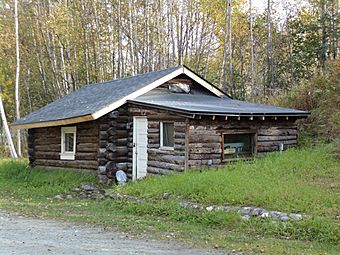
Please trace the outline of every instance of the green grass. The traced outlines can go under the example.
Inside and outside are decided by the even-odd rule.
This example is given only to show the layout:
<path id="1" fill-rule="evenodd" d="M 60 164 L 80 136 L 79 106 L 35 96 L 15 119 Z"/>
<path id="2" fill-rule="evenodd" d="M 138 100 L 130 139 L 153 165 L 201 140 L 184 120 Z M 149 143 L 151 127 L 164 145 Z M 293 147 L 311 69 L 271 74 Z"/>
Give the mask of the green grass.
<path id="1" fill-rule="evenodd" d="M 318 148 L 288 151 L 282 154 L 276 153 L 261 159 L 257 159 L 254 163 L 249 164 L 242 162 L 223 169 L 211 169 L 199 171 L 194 171 L 166 176 L 153 177 L 136 183 L 132 183 L 121 188 L 116 188 L 119 192 L 148 198 L 161 199 L 163 192 L 168 192 L 174 196 L 182 196 L 188 200 L 205 204 L 220 204 L 251 205 L 264 207 L 268 209 L 292 212 L 302 212 L 310 215 L 335 217 L 339 209 L 340 199 L 340 161 L 335 158 L 331 146 L 322 146 Z"/>
<path id="2" fill-rule="evenodd" d="M 156 203 L 147 202 L 142 204 L 134 202 L 121 201 L 80 199 L 62 200 L 51 199 L 56 195 L 66 193 L 83 183 L 97 183 L 94 175 L 64 170 L 49 171 L 28 168 L 25 161 L 0 160 L 0 208 L 24 214 L 55 218 L 68 221 L 97 224 L 127 232 L 138 237 L 154 237 L 162 239 L 175 239 L 206 247 L 223 247 L 250 252 L 270 254 L 337 254 L 340 248 L 339 223 L 336 219 L 336 215 L 339 211 L 340 177 L 340 163 L 333 152 L 335 146 L 323 145 L 317 148 L 286 151 L 282 154 L 274 154 L 262 159 L 258 159 L 253 163 L 241 163 L 221 169 L 211 169 L 174 175 L 147 178 L 146 180 L 111 188 L 116 192 L 140 196 L 144 198 L 152 198 Z M 307 219 L 299 222 L 282 223 L 255 219 L 245 222 L 236 214 L 228 214 L 220 212 L 199 212 L 179 207 L 177 195 L 194 202 L 205 204 L 236 204 L 261 206 L 268 209 L 292 212 L 302 212 L 311 216 Z M 169 200 L 162 200 L 163 191 L 171 194 Z"/>

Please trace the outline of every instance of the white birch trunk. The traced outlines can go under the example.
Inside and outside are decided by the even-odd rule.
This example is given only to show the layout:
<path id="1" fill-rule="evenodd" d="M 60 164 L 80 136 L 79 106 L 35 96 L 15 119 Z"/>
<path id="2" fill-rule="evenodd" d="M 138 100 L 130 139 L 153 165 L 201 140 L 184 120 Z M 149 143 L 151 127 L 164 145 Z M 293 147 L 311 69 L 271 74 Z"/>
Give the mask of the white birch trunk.
<path id="1" fill-rule="evenodd" d="M 19 43 L 19 31 L 18 12 L 18 1 L 16 0 L 14 1 L 15 9 L 15 31 L 16 37 L 15 35 L 16 47 L 16 68 L 15 87 L 15 98 L 16 114 L 16 118 L 20 120 L 20 106 L 19 89 L 20 69 L 20 62 Z M 21 157 L 21 134 L 19 128 L 17 131 L 17 146 L 18 156 Z"/>
<path id="2" fill-rule="evenodd" d="M 229 20 L 229 67 L 230 91 L 232 97 L 234 96 L 235 88 L 234 90 L 233 77 L 233 65 L 232 58 L 233 54 L 232 41 L 232 2 L 233 1 L 229 0 L 228 6 Z"/>
<path id="3" fill-rule="evenodd" d="M 2 100 L 2 94 L 1 96 L 2 91 L 1 86 L 0 84 L 0 112 L 1 120 L 3 124 L 4 132 L 5 130 L 5 135 L 7 139 L 10 149 L 11 157 L 17 160 L 18 156 L 15 149 L 10 132 L 8 125 L 6 116 Z"/>
<path id="4" fill-rule="evenodd" d="M 253 98 L 255 94 L 254 79 L 254 47 L 253 30 L 253 19 L 252 4 L 252 0 L 249 0 L 249 4 L 250 22 L 250 38 L 251 56 L 251 91 L 250 96 Z"/>

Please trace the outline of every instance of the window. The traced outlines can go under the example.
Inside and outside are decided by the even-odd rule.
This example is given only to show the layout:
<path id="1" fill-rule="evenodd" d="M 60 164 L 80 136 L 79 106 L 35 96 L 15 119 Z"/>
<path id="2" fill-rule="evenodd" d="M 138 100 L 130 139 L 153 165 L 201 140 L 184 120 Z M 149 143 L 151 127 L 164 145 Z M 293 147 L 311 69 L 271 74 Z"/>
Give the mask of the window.
<path id="1" fill-rule="evenodd" d="M 254 133 L 245 133 L 241 134 L 223 134 L 223 159 L 236 158 L 240 158 L 247 157 L 251 156 L 254 152 L 254 145 L 253 147 L 254 139 Z"/>
<path id="2" fill-rule="evenodd" d="M 190 93 L 190 86 L 188 84 L 178 83 L 176 84 L 169 84 L 168 88 L 170 92 L 177 93 L 186 93 L 186 94 Z"/>
<path id="3" fill-rule="evenodd" d="M 69 160 L 73 160 L 75 159 L 76 145 L 76 127 L 62 127 L 61 130 L 61 148 L 60 159 Z"/>
<path id="4" fill-rule="evenodd" d="M 167 148 L 173 148 L 174 146 L 174 123 L 172 122 L 161 122 L 160 125 L 160 147 Z"/>

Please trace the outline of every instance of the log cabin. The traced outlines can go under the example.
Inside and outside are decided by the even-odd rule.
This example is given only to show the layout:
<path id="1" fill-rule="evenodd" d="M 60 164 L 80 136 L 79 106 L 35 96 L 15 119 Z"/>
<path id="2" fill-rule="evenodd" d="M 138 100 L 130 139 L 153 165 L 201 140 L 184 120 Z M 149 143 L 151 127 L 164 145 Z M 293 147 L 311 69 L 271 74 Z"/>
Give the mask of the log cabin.
<path id="1" fill-rule="evenodd" d="M 175 66 L 167 69 L 115 80 L 85 86 L 56 101 L 45 106 L 12 123 L 12 128 L 28 129 L 28 148 L 29 162 L 32 167 L 81 169 L 95 171 L 103 183 L 114 181 L 116 171 L 123 170 L 132 181 L 150 174 L 165 174 L 185 171 L 189 169 L 223 165 L 231 161 L 248 159 L 260 154 L 292 147 L 297 144 L 297 131 L 296 120 L 308 117 L 309 113 L 304 111 L 252 103 L 233 99 L 215 86 L 185 66 Z"/>

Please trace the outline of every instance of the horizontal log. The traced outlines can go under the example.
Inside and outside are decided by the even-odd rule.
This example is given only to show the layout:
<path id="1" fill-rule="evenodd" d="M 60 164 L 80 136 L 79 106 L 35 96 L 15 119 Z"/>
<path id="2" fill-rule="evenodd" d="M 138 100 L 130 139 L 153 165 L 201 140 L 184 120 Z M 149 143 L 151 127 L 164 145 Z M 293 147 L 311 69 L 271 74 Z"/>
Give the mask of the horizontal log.
<path id="1" fill-rule="evenodd" d="M 169 163 L 158 161 L 148 161 L 147 164 L 149 166 L 159 168 L 165 169 L 178 171 L 182 171 L 184 170 L 184 166 L 179 165 L 175 164 Z"/>
<path id="2" fill-rule="evenodd" d="M 195 135 L 191 134 L 189 137 L 189 142 L 192 143 L 221 143 L 222 141 L 222 136 L 221 134 L 211 135 Z"/>
<path id="3" fill-rule="evenodd" d="M 206 142 L 208 143 L 189 143 L 189 148 L 212 148 L 217 149 L 221 148 L 221 143 L 210 143 Z"/>
<path id="4" fill-rule="evenodd" d="M 258 136 L 258 141 L 277 141 L 292 140 L 296 140 L 297 138 L 297 136 L 295 135 L 282 135 L 268 136 L 264 136 L 260 135 L 262 136 Z"/>
<path id="5" fill-rule="evenodd" d="M 97 152 L 91 152 L 87 153 L 81 152 L 76 152 L 75 157 L 76 160 L 96 160 L 97 158 Z"/>
<path id="6" fill-rule="evenodd" d="M 207 167 L 208 165 L 208 161 L 210 160 L 198 160 L 200 159 L 195 160 L 191 159 L 191 161 L 189 158 L 188 163 L 189 167 Z M 212 159 L 211 162 L 212 160 L 212 165 L 217 165 L 221 164 L 221 159 Z"/>
<path id="7" fill-rule="evenodd" d="M 184 165 L 185 160 L 185 156 L 169 155 L 150 155 L 149 153 L 148 158 L 148 160 L 153 161 L 159 161 L 174 164 L 180 165 Z"/>
<path id="8" fill-rule="evenodd" d="M 98 136 L 77 136 L 76 142 L 79 143 L 97 143 L 99 140 Z"/>
<path id="9" fill-rule="evenodd" d="M 98 144 L 96 143 L 81 143 L 83 144 L 78 144 L 76 150 L 78 152 L 95 152 L 93 151 L 97 152 Z"/>
<path id="10" fill-rule="evenodd" d="M 167 150 L 158 148 L 148 148 L 148 154 L 158 155 L 156 154 L 163 155 L 171 155 L 184 156 L 184 152 L 180 151 L 171 150 Z"/>
<path id="11" fill-rule="evenodd" d="M 160 131 L 159 128 L 152 128 L 148 127 L 148 134 L 157 133 L 158 135 Z"/>
<path id="12" fill-rule="evenodd" d="M 273 128 L 269 128 L 267 129 L 259 129 L 258 134 L 260 136 L 285 136 L 297 135 L 297 129 L 281 129 Z"/>
<path id="13" fill-rule="evenodd" d="M 148 128 L 150 129 L 154 129 L 159 130 L 159 125 L 160 127 L 159 121 L 148 121 Z"/>
<path id="14" fill-rule="evenodd" d="M 56 160 L 42 159 L 44 160 L 37 159 L 36 161 L 35 159 L 35 164 L 43 166 L 48 166 L 52 167 L 53 166 L 67 168 L 90 169 L 97 169 L 98 165 L 98 163 L 95 159 L 95 161 L 81 160 Z"/>
<path id="15" fill-rule="evenodd" d="M 221 153 L 204 153 L 196 154 L 190 153 L 189 155 L 189 159 L 192 160 L 198 160 L 202 159 L 206 160 L 211 159 L 221 159 L 222 156 Z"/>
<path id="16" fill-rule="evenodd" d="M 55 151 L 60 152 L 61 150 L 61 145 L 59 144 L 51 144 L 49 145 L 35 145 L 35 150 L 38 151 Z"/>
<path id="17" fill-rule="evenodd" d="M 106 148 L 106 147 L 108 143 L 108 141 L 104 140 L 100 140 L 99 143 L 99 148 Z"/>
<path id="18" fill-rule="evenodd" d="M 107 123 L 103 123 L 99 125 L 100 132 L 101 131 L 105 131 L 109 129 L 110 125 Z"/>
<path id="19" fill-rule="evenodd" d="M 147 169 L 147 173 L 154 174 L 159 174 L 163 175 L 173 173 L 175 172 L 172 170 L 165 169 L 154 167 L 148 166 Z"/>
<path id="20" fill-rule="evenodd" d="M 107 140 L 109 136 L 107 132 L 105 131 L 100 131 L 99 135 L 99 139 L 102 140 Z"/>
<path id="21" fill-rule="evenodd" d="M 222 149 L 220 145 L 219 147 L 209 148 L 211 147 L 189 147 L 189 153 L 196 154 L 210 154 L 210 153 L 212 154 L 217 153 L 221 154 L 222 153 Z"/>

